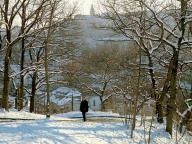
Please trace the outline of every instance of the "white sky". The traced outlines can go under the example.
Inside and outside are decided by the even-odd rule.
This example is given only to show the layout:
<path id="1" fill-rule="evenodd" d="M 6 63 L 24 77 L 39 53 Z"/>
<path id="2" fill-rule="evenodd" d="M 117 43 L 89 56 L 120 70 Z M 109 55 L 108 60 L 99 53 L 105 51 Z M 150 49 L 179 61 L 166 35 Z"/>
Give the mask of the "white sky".
<path id="1" fill-rule="evenodd" d="M 90 15 L 90 12 L 91 4 L 93 4 L 95 11 L 98 5 L 100 0 L 79 0 L 80 4 L 82 4 L 82 5 L 81 9 L 80 14 L 89 15 Z M 162 0 L 158 0 L 158 2 L 162 2 L 162 1 L 170 3 L 171 1 L 172 3 L 172 0 L 168 0 L 166 1 Z M 176 3 L 178 1 L 175 0 L 174 2 Z"/>
<path id="2" fill-rule="evenodd" d="M 96 8 L 96 4 L 98 3 L 95 3 L 99 0 L 79 0 L 80 4 L 82 4 L 81 10 L 82 8 L 81 13 L 81 14 L 88 15 L 90 15 L 90 12 L 91 4 L 95 5 Z"/>

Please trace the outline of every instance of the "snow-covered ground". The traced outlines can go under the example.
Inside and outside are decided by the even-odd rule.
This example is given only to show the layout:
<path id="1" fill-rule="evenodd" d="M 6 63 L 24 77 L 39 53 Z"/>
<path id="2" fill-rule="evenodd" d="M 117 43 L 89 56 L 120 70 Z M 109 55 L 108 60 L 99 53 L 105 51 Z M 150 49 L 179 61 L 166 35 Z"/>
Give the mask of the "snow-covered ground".
<path id="1" fill-rule="evenodd" d="M 137 121 L 136 128 L 133 134 L 133 140 L 130 136 L 131 132 L 131 126 L 124 126 L 122 117 L 118 122 L 117 119 L 112 122 L 112 118 L 108 122 L 109 117 L 119 117 L 119 115 L 111 112 L 95 112 L 91 111 L 87 113 L 87 122 L 83 122 L 81 116 L 81 112 L 71 112 L 62 114 L 52 115 L 51 114 L 51 118 L 47 119 L 46 116 L 22 111 L 12 110 L 11 108 L 10 112 L 5 112 L 4 110 L 0 110 L 0 118 L 8 118 L 17 119 L 15 118 L 24 119 L 36 119 L 34 120 L 24 120 L 8 122 L 2 121 L 0 123 L 0 143 L 3 144 L 66 144 L 137 144 L 141 144 L 145 143 L 145 140 L 148 141 L 148 134 L 149 122 L 146 122 L 145 125 L 146 131 L 144 131 L 144 127 L 140 125 L 140 119 L 141 118 L 137 117 Z M 170 138 L 169 134 L 165 132 L 165 124 L 159 124 L 154 120 L 151 134 L 151 144 L 174 144 L 178 142 L 180 144 L 192 144 L 192 137 L 185 133 L 183 137 L 183 135 L 177 134 L 177 142 L 176 139 L 176 134 L 174 130 L 173 138 Z M 100 118 L 97 116 L 102 116 Z"/>

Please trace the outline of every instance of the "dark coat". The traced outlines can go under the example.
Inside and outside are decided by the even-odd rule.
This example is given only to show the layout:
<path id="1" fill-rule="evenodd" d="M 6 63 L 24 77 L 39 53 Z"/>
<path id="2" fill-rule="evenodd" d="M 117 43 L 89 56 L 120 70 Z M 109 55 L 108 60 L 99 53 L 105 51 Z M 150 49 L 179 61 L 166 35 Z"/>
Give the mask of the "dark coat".
<path id="1" fill-rule="evenodd" d="M 88 112 L 88 110 L 89 106 L 87 101 L 85 100 L 83 101 L 81 101 L 80 107 L 80 111 L 83 112 Z"/>

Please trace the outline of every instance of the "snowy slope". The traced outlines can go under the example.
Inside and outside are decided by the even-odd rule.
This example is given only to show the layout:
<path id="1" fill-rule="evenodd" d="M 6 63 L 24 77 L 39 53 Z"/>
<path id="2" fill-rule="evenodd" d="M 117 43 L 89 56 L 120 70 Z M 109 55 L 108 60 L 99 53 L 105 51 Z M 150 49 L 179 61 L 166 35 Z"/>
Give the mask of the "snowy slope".
<path id="1" fill-rule="evenodd" d="M 131 131 L 131 125 L 125 126 L 123 123 L 121 118 L 119 122 L 103 122 L 102 119 L 93 122 L 90 118 L 87 118 L 87 122 L 83 122 L 80 120 L 76 121 L 70 117 L 82 116 L 80 112 L 73 112 L 56 115 L 51 115 L 51 119 L 47 119 L 44 115 L 40 115 L 26 112 L 13 110 L 11 108 L 10 112 L 6 112 L 3 110 L 0 111 L 0 118 L 9 118 L 13 117 L 22 118 L 33 118 L 38 120 L 23 121 L 5 122 L 0 122 L 0 143 L 3 144 L 58 144 L 139 144 L 143 144 L 148 141 L 149 122 L 145 122 L 145 132 L 143 126 L 140 126 L 140 117 L 137 117 L 137 121 L 136 128 L 133 134 L 133 138 L 130 137 Z M 165 130 L 165 124 L 159 124 L 154 120 L 151 135 L 151 144 L 176 144 L 176 131 L 175 131 L 172 139 L 169 135 Z M 177 142 L 180 144 L 188 144 L 192 143 L 192 137 L 186 133 L 183 136 L 177 133 Z M 109 112 L 91 112 L 86 115 L 99 116 L 117 116 L 119 115 Z"/>

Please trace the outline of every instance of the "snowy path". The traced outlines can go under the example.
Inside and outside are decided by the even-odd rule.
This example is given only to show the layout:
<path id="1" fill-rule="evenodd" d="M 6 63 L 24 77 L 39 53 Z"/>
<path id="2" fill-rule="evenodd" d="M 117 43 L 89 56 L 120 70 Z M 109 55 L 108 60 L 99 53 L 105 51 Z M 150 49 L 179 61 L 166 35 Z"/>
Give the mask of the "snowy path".
<path id="1" fill-rule="evenodd" d="M 136 123 L 136 127 L 133 133 L 133 139 L 130 138 L 131 130 L 131 126 L 125 126 L 122 121 L 125 119 L 121 118 L 115 118 L 121 115 L 110 112 L 87 112 L 87 122 L 82 122 L 82 116 L 81 112 L 72 112 L 52 115 L 48 120 L 45 115 L 41 115 L 27 112 L 23 111 L 17 111 L 13 109 L 8 112 L 1 110 L 0 113 L 0 118 L 10 120 L 8 119 L 13 119 L 15 121 L 7 122 L 0 122 L 0 144 L 144 144 L 146 139 L 148 142 L 149 126 L 150 123 L 146 121 L 145 126 L 145 131 L 143 126 L 140 126 L 140 118 L 138 115 Z M 169 134 L 165 130 L 165 123 L 160 124 L 154 121 L 151 133 L 151 144 L 175 144 L 177 140 L 176 139 L 176 131 L 174 131 L 173 138 L 171 139 Z M 192 144 L 192 137 L 186 134 L 182 136 L 178 134 L 178 144 Z M 15 120 L 16 119 L 20 119 L 21 120 Z M 36 120 L 29 120 L 34 119 Z"/>
<path id="2" fill-rule="evenodd" d="M 57 143 L 62 144 L 99 144 L 97 143 L 105 144 L 114 143 L 123 144 L 128 143 L 128 137 L 126 133 L 125 126 L 124 127 L 122 123 L 102 123 L 82 122 L 62 122 L 46 120 L 41 120 L 37 121 L 21 122 L 15 122 L 17 123 L 12 122 L 10 128 L 10 123 L 2 124 L 0 124 L 0 132 L 1 134 L 0 139 L 0 143 L 3 144 L 3 143 L 10 144 L 38 144 L 36 143 L 55 144 Z M 2 134 L 2 130 L 6 130 Z"/>

